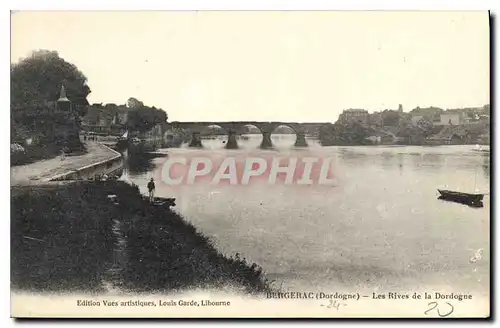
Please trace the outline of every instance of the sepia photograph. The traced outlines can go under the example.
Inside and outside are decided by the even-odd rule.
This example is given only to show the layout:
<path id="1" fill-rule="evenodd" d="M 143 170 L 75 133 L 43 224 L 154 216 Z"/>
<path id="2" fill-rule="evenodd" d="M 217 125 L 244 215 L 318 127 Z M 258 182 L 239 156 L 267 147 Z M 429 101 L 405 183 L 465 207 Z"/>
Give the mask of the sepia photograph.
<path id="1" fill-rule="evenodd" d="M 491 222 L 491 189 L 490 12 L 484 11 L 183 11 L 12 11 L 10 15 L 10 268 L 11 318 L 473 318 L 490 318 Z"/>

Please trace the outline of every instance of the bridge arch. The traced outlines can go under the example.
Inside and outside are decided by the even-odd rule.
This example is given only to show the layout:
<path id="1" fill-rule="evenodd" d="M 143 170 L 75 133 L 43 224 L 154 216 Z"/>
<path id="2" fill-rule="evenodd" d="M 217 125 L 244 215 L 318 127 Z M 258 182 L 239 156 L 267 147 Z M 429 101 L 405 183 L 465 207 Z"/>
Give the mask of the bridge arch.
<path id="1" fill-rule="evenodd" d="M 202 128 L 200 132 L 200 141 L 203 148 L 212 149 L 222 149 L 226 147 L 228 140 L 228 132 L 225 128 L 220 125 L 216 124 L 211 124 Z"/>
<path id="2" fill-rule="evenodd" d="M 295 139 L 293 145 L 289 146 L 296 147 L 308 147 L 308 145 L 305 137 L 306 135 L 306 131 L 304 127 L 300 124 L 298 123 L 281 123 L 280 125 L 275 128 L 275 130 L 279 128 L 285 128 L 289 130 L 287 131 L 292 131 L 295 135 Z"/>
<path id="3" fill-rule="evenodd" d="M 191 135 L 190 147 L 204 147 L 201 140 L 207 138 L 211 133 L 206 134 L 205 129 L 214 125 L 219 129 L 218 135 L 222 136 L 222 128 L 225 132 L 223 133 L 228 136 L 225 149 L 238 148 L 237 139 L 243 140 L 242 135 L 248 134 L 248 127 L 252 127 L 252 132 L 255 136 L 257 129 L 263 137 L 259 148 L 265 149 L 274 148 L 271 136 L 275 129 L 281 126 L 286 126 L 289 131 L 293 131 L 296 136 L 294 147 L 308 147 L 305 137 L 306 131 L 311 130 L 311 126 L 319 126 L 319 123 L 305 123 L 305 126 L 301 123 L 273 122 L 235 121 L 237 122 L 172 122 L 171 125 L 174 128 L 178 128 L 183 129 Z"/>
<path id="4" fill-rule="evenodd" d="M 294 146 L 297 139 L 297 134 L 294 128 L 288 125 L 284 124 L 279 124 L 281 125 L 276 126 L 271 133 L 271 140 L 275 148 L 291 148 Z"/>
<path id="5" fill-rule="evenodd" d="M 263 138 L 263 134 L 261 129 L 257 125 L 249 123 L 242 125 L 236 129 L 236 137 L 238 144 L 239 148 L 248 149 L 255 149 L 259 148 L 262 143 Z"/>

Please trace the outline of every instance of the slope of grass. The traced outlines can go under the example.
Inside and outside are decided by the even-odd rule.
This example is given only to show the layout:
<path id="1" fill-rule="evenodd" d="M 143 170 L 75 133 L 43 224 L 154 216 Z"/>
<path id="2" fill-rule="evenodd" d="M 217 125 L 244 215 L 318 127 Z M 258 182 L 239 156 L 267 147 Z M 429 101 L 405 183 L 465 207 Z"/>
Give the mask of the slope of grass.
<path id="1" fill-rule="evenodd" d="M 85 291 L 98 292 L 103 291 L 103 281 L 107 280 L 123 290 L 133 292 L 165 292 L 193 288 L 233 286 L 249 293 L 259 293 L 269 289 L 269 284 L 257 264 L 251 265 L 239 257 L 227 258 L 219 253 L 208 238 L 201 234 L 178 214 L 165 207 L 151 206 L 140 194 L 138 188 L 119 181 L 102 182 L 83 182 L 47 187 L 20 187 L 12 190 L 12 257 L 12 287 L 16 289 L 47 291 Z M 117 205 L 107 198 L 110 194 L 116 195 Z"/>

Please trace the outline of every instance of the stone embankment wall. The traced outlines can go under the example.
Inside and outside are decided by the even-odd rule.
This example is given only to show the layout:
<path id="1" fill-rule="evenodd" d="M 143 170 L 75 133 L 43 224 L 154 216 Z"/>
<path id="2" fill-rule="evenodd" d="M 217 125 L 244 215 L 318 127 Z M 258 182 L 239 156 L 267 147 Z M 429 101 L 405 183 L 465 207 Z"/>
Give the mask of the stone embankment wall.
<path id="1" fill-rule="evenodd" d="M 106 146 L 101 144 L 100 147 L 106 147 L 112 154 L 109 159 L 108 159 L 79 168 L 50 178 L 50 181 L 77 180 L 92 180 L 98 178 L 103 175 L 107 175 L 110 177 L 116 175 L 121 176 L 123 169 L 123 156 L 118 152 Z"/>

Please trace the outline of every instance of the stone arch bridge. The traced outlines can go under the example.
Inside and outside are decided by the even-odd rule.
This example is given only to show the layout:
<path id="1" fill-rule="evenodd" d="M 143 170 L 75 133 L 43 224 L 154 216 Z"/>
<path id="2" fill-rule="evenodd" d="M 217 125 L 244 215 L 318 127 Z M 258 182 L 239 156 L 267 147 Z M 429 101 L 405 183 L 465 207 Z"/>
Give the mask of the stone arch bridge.
<path id="1" fill-rule="evenodd" d="M 315 137 L 319 136 L 319 131 L 322 126 L 329 125 L 332 123 L 307 123 L 285 122 L 267 122 L 245 121 L 235 121 L 231 122 L 172 122 L 168 124 L 168 128 L 175 128 L 187 130 L 191 132 L 191 140 L 188 147 L 202 148 L 200 135 L 202 131 L 210 126 L 219 126 L 224 129 L 228 136 L 228 140 L 226 144 L 226 148 L 231 149 L 238 148 L 236 136 L 247 132 L 246 126 L 254 126 L 259 129 L 263 137 L 260 147 L 262 149 L 268 149 L 273 148 L 271 137 L 272 132 L 279 126 L 286 126 L 291 128 L 296 135 L 295 147 L 307 147 L 306 135 Z"/>

